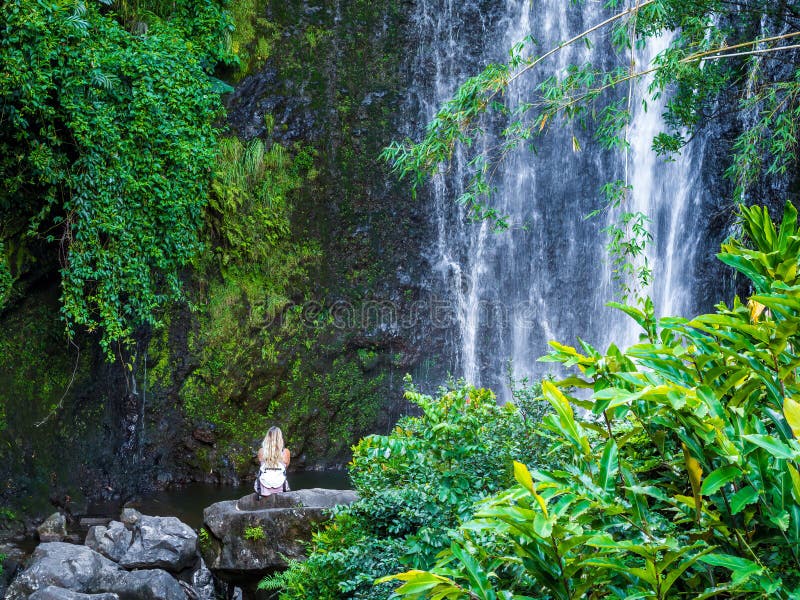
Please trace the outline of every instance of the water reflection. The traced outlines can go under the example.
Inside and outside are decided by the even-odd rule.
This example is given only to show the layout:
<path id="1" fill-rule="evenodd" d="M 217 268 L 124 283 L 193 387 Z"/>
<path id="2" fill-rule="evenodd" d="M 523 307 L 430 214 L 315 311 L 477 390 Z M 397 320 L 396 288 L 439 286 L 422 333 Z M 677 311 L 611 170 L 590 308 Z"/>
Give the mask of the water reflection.
<path id="1" fill-rule="evenodd" d="M 222 486 L 210 484 L 194 483 L 174 489 L 157 492 L 139 500 L 126 504 L 144 514 L 154 516 L 174 516 L 195 529 L 202 527 L 203 510 L 215 502 L 237 499 L 253 492 L 252 481 L 238 486 Z M 347 489 L 352 488 L 347 471 L 307 471 L 288 474 L 289 484 L 293 490 L 313 488 Z M 118 512 L 108 514 L 118 519 Z"/>

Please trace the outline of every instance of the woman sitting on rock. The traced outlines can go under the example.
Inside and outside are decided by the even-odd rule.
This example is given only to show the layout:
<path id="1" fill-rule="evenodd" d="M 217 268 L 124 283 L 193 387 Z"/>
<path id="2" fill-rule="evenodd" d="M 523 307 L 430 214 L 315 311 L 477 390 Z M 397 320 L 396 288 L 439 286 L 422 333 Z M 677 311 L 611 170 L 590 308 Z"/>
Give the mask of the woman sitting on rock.
<path id="1" fill-rule="evenodd" d="M 286 470 L 290 461 L 290 451 L 284 445 L 282 433 L 279 427 L 272 426 L 268 431 L 257 453 L 260 466 L 254 487 L 258 496 L 265 496 L 284 491 L 289 491 L 289 486 L 286 477 Z"/>

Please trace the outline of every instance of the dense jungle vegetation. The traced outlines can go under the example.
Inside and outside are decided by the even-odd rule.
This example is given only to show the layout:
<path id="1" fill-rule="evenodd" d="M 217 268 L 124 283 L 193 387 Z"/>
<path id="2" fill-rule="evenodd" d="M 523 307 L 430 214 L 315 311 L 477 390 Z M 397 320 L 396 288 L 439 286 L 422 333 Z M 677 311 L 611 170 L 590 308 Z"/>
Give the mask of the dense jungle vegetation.
<path id="1" fill-rule="evenodd" d="M 602 353 L 584 341 L 578 349 L 552 341 L 553 351 L 541 360 L 559 362 L 576 372 L 562 381 L 517 387 L 514 404 L 498 407 L 491 392 L 461 385 L 443 390 L 436 399 L 409 390 L 409 398 L 422 408 L 422 416 L 403 419 L 391 435 L 367 437 L 356 446 L 350 475 L 362 499 L 336 512 L 332 524 L 316 535 L 309 559 L 262 583 L 264 588 L 283 588 L 281 598 L 468 598 L 481 600 L 547 598 L 795 598 L 800 591 L 800 474 L 800 414 L 797 347 L 800 328 L 800 237 L 795 206 L 787 202 L 780 227 L 775 227 L 763 207 L 742 208 L 743 239 L 727 242 L 718 257 L 750 280 L 755 291 L 745 305 L 737 298 L 693 319 L 655 318 L 649 301 L 640 308 L 618 305 L 641 326 L 641 342 L 625 350 L 612 346 Z"/>
<path id="2" fill-rule="evenodd" d="M 529 39 L 512 49 L 508 64 L 492 65 L 462 86 L 429 126 L 424 141 L 393 143 L 383 155 L 419 186 L 457 151 L 477 148 L 489 118 L 508 122 L 497 155 L 474 154 L 474 176 L 462 199 L 476 217 L 505 222 L 491 206 L 492 167 L 503 155 L 555 126 L 592 126 L 602 147 L 626 152 L 630 108 L 626 85 L 632 78 L 653 74 L 652 94 L 669 94 L 666 131 L 653 141 L 657 152 L 675 154 L 715 112 L 721 97 L 734 96 L 741 125 L 728 170 L 740 210 L 741 234 L 725 243 L 719 258 L 745 278 L 751 294 L 719 303 L 716 312 L 687 319 L 654 316 L 651 301 L 634 293 L 617 306 L 641 326 L 641 342 L 627 349 L 553 343 L 549 360 L 576 372 L 562 381 L 516 382 L 514 403 L 498 407 L 492 392 L 453 381 L 434 398 L 409 388 L 407 397 L 420 414 L 402 419 L 389 435 L 364 437 L 354 448 L 350 474 L 361 497 L 315 536 L 308 560 L 263 583 L 286 598 L 430 598 L 434 599 L 800 597 L 800 408 L 797 372 L 800 323 L 800 236 L 795 205 L 787 201 L 780 222 L 757 204 L 759 188 L 777 176 L 795 180 L 800 79 L 792 48 L 800 20 L 797 2 L 738 4 L 713 0 L 645 0 L 630 8 L 609 2 L 619 13 L 602 26 L 625 66 L 608 71 L 596 65 L 575 65 L 543 83 L 522 106 L 500 102 L 508 86 L 553 54 Z M 322 258 L 319 244 L 292 235 L 293 194 L 319 177 L 315 148 L 279 142 L 271 115 L 265 116 L 265 134 L 246 143 L 225 132 L 220 94 L 284 39 L 273 23 L 258 23 L 255 1 L 3 0 L 0 21 L 0 311 L 11 309 L 47 277 L 59 277 L 61 323 L 73 344 L 96 343 L 104 357 L 137 369 L 137 335 L 147 330 L 146 348 L 167 348 L 176 304 L 203 304 L 189 345 L 202 358 L 171 397 L 249 459 L 246 445 L 283 408 L 291 429 L 322 408 L 354 416 L 329 435 L 340 450 L 372 422 L 382 381 L 367 377 L 377 358 L 369 345 L 334 360 L 330 371 L 310 374 L 308 367 L 325 344 L 336 347 L 323 312 L 317 338 L 306 337 L 291 296 L 306 297 L 308 272 Z M 651 69 L 636 72 L 630 53 L 664 30 L 674 35 Z M 309 52 L 325 48 L 326 30 L 306 28 L 303 52 L 287 53 L 300 71 Z M 170 390 L 175 360 L 165 351 L 150 372 L 154 384 Z M 59 393 L 69 384 L 68 369 L 36 416 L 45 419 L 60 408 Z M 641 257 L 642 247 L 623 235 L 611 249 L 627 263 Z M 623 208 L 628 181 L 607 185 L 608 206 Z M 273 369 L 281 355 L 281 376 L 257 380 L 253 372 Z M 208 472 L 212 458 L 196 452 L 197 472 Z M 634 266 L 620 276 L 647 279 L 649 272 Z M 337 113 L 344 122 L 352 107 L 341 97 Z M 589 32 L 563 43 L 597 43 Z M 0 402 L 0 427 L 14 419 Z M 229 308 L 243 295 L 247 302 L 239 313 Z M 23 346 L 2 346 L 6 358 Z M 246 329 L 247 346 L 234 333 Z"/>
<path id="3" fill-rule="evenodd" d="M 472 177 L 460 199 L 478 220 L 490 219 L 503 229 L 507 217 L 492 207 L 492 175 L 498 161 L 519 145 L 533 145 L 562 116 L 567 127 L 592 124 L 599 144 L 609 149 L 627 151 L 631 80 L 652 74 L 651 94 L 669 94 L 665 120 L 668 129 L 653 140 L 655 150 L 666 157 L 679 151 L 729 97 L 743 122 L 727 169 L 740 217 L 741 233 L 724 244 L 718 258 L 747 280 L 748 299 L 720 303 L 715 312 L 690 319 L 655 316 L 650 298 L 637 294 L 652 276 L 648 264 L 639 262 L 647 236 L 625 226 L 647 221 L 624 211 L 628 181 L 610 182 L 605 189 L 608 207 L 623 211 L 609 250 L 617 256 L 626 303 L 614 303 L 641 327 L 640 342 L 630 348 L 598 350 L 582 340 L 578 349 L 553 340 L 551 353 L 539 360 L 559 363 L 576 373 L 564 379 L 516 389 L 514 405 L 497 408 L 490 392 L 457 384 L 431 398 L 409 390 L 408 397 L 422 408 L 422 416 L 403 419 L 391 435 L 367 437 L 356 446 L 350 473 L 362 499 L 335 514 L 333 524 L 316 534 L 309 560 L 261 584 L 268 589 L 282 589 L 281 598 L 575 599 L 580 598 L 796 598 L 800 593 L 800 466 L 797 334 L 800 323 L 800 241 L 795 204 L 787 201 L 778 227 L 765 207 L 747 205 L 770 181 L 787 176 L 796 189 L 799 72 L 792 38 L 799 34 L 797 4 L 730 4 L 711 0 L 691 3 L 652 0 L 629 6 L 611 2 L 621 12 L 554 49 L 541 48 L 530 38 L 512 48 L 509 63 L 491 66 L 463 84 L 430 124 L 422 142 L 395 142 L 383 152 L 398 173 L 421 185 L 458 151 L 472 155 Z M 599 43 L 591 34 L 600 29 L 628 62 L 609 71 L 593 64 L 573 65 L 528 92 L 519 106 L 503 100 L 512 83 L 567 45 Z M 650 66 L 636 67 L 633 51 L 664 32 L 672 34 L 669 46 Z M 497 143 L 479 144 L 497 119 L 508 124 Z"/>

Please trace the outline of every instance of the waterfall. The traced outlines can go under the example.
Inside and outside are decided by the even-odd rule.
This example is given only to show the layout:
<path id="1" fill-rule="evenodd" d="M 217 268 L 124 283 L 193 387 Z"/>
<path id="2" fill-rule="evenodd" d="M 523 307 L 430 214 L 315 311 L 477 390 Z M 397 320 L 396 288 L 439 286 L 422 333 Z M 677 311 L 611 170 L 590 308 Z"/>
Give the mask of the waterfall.
<path id="1" fill-rule="evenodd" d="M 447 172 L 436 176 L 426 192 L 436 237 L 425 255 L 430 265 L 430 286 L 437 300 L 449 307 L 448 319 L 433 320 L 432 327 L 444 340 L 444 368 L 474 384 L 495 388 L 503 399 L 509 395 L 505 379 L 506 366 L 511 360 L 516 378 L 541 376 L 549 368 L 535 359 L 547 352 L 549 339 L 575 345 L 579 337 L 603 351 L 610 342 L 625 346 L 637 340 L 636 326 L 628 317 L 604 305 L 615 298 L 603 228 L 610 221 L 583 218 L 603 203 L 599 188 L 606 182 L 624 178 L 633 187 L 620 210 L 647 213 L 654 240 L 647 252 L 655 276 L 649 290 L 659 314 L 689 315 L 692 310 L 692 264 L 702 221 L 703 193 L 694 156 L 702 151 L 702 142 L 697 140 L 674 162 L 665 161 L 650 149 L 653 135 L 662 129 L 663 102 L 652 102 L 646 96 L 647 80 L 635 82 L 630 92 L 633 117 L 627 132 L 629 152 L 604 150 L 592 141 L 592 134 L 575 124 L 555 123 L 544 138 L 536 142 L 536 150 L 521 149 L 506 157 L 493 182 L 497 189 L 490 203 L 511 220 L 510 230 L 494 234 L 489 224 L 467 222 L 464 208 L 453 203 L 463 187 L 467 169 L 465 157 L 458 152 Z M 528 35 L 541 42 L 537 55 L 610 16 L 600 3 L 573 4 L 559 0 L 493 2 L 438 0 L 420 0 L 413 19 L 420 42 L 412 66 L 416 80 L 409 98 L 409 109 L 419 123 L 427 123 L 463 80 L 491 62 L 505 61 L 508 48 Z M 595 38 L 592 48 L 579 43 L 558 53 L 539 70 L 514 83 L 506 96 L 511 104 L 528 99 L 538 82 L 571 63 L 627 64 L 631 57 L 611 55 L 607 40 Z M 669 40 L 656 38 L 634 56 L 638 67 L 642 69 Z M 573 149 L 573 135 L 579 140 L 582 150 Z M 614 220 L 619 214 L 613 211 L 604 218 Z"/>

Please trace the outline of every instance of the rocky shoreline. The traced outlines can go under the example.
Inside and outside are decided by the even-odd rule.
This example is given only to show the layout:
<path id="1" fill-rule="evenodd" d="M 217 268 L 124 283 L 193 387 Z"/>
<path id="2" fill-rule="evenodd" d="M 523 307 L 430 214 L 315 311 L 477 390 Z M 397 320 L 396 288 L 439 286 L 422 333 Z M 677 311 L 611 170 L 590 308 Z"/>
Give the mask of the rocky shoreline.
<path id="1" fill-rule="evenodd" d="M 302 558 L 305 547 L 317 525 L 328 518 L 328 510 L 338 504 L 349 504 L 357 498 L 354 491 L 315 488 L 284 493 L 261 499 L 251 495 L 235 500 L 214 503 L 204 511 L 204 525 L 199 532 L 174 517 L 147 516 L 132 508 L 124 508 L 118 520 L 90 526 L 83 543 L 69 538 L 64 517 L 56 512 L 39 527 L 40 543 L 26 561 L 17 568 L 3 597 L 7 600 L 79 600 L 85 598 L 100 600 L 212 600 L 216 598 L 249 598 L 254 596 L 257 583 L 263 576 L 285 569 L 287 558 Z"/>

